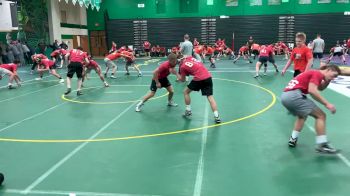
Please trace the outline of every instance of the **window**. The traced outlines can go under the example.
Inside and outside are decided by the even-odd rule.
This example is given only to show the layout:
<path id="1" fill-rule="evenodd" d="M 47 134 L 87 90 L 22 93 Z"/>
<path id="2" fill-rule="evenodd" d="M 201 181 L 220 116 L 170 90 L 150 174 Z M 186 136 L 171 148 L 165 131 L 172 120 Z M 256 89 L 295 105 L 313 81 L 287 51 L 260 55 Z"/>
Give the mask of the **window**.
<path id="1" fill-rule="evenodd" d="M 262 0 L 250 0 L 250 6 L 261 6 L 262 4 Z"/>
<path id="2" fill-rule="evenodd" d="M 268 0 L 268 5 L 280 5 L 281 4 L 281 0 Z"/>
<path id="3" fill-rule="evenodd" d="M 299 0 L 299 4 L 311 4 L 312 0 Z"/>
<path id="4" fill-rule="evenodd" d="M 318 0 L 319 5 L 320 4 L 325 3 L 331 3 L 331 0 Z"/>
<path id="5" fill-rule="evenodd" d="M 226 6 L 238 6 L 238 0 L 226 0 Z"/>

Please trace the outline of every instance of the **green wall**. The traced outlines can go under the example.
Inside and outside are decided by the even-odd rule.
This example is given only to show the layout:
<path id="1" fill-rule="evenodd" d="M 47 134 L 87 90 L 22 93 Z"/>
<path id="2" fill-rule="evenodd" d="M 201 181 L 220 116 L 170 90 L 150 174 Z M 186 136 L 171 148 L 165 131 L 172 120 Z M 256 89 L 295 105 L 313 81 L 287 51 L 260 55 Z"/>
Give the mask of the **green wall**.
<path id="1" fill-rule="evenodd" d="M 281 5 L 268 5 L 268 0 L 262 0 L 263 4 L 262 6 L 250 6 L 249 4 L 250 0 L 239 0 L 239 6 L 235 7 L 227 7 L 225 4 L 226 0 L 213 0 L 213 5 L 207 5 L 207 0 L 188 0 L 191 1 L 198 1 L 198 12 L 188 13 L 180 13 L 180 1 L 187 1 L 185 0 L 165 0 L 165 13 L 157 13 L 156 0 L 104 0 L 101 6 L 101 10 L 98 13 L 95 9 L 93 12 L 90 8 L 88 11 L 88 26 L 89 30 L 104 30 L 104 13 L 106 9 L 111 19 L 149 18 L 167 18 L 190 17 L 201 17 L 227 15 L 229 16 L 256 15 L 281 14 L 297 14 L 330 13 L 350 11 L 350 4 L 343 4 L 336 3 L 336 0 L 331 0 L 331 3 L 327 4 L 318 4 L 316 0 L 312 0 L 312 4 L 307 5 L 299 4 L 299 0 L 290 0 L 286 3 L 281 3 Z M 146 8 L 137 8 L 137 3 L 144 3 Z M 100 26 L 94 26 L 97 22 Z"/>

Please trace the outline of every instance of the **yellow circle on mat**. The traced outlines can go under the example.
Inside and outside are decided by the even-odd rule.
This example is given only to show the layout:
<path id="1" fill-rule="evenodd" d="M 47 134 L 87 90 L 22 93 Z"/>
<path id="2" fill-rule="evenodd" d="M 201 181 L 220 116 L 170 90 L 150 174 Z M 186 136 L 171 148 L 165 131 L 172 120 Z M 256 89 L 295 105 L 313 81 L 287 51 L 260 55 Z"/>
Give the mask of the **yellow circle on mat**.
<path id="1" fill-rule="evenodd" d="M 36 143 L 72 143 L 95 142 L 101 142 L 114 141 L 125 140 L 138 139 L 163 136 L 170 135 L 185 133 L 193 132 L 205 129 L 207 129 L 227 125 L 231 124 L 251 118 L 255 117 L 265 112 L 271 108 L 276 102 L 276 95 L 270 90 L 266 88 L 253 84 L 245 82 L 233 80 L 218 78 L 213 78 L 216 80 L 226 81 L 231 82 L 243 84 L 255 87 L 264 91 L 271 95 L 271 102 L 265 107 L 259 111 L 249 115 L 235 119 L 225 122 L 218 124 L 209 125 L 201 127 L 194 128 L 183 130 L 172 131 L 160 133 L 147 134 L 141 135 L 130 136 L 120 137 L 105 138 L 93 139 L 86 139 L 52 140 L 27 139 L 5 138 L 0 138 L 0 141 L 13 142 Z"/>
<path id="2" fill-rule="evenodd" d="M 113 104 L 119 104 L 134 103 L 139 101 L 141 100 L 136 100 L 122 101 L 118 101 L 102 102 L 84 101 L 75 100 L 67 98 L 64 94 L 61 96 L 61 100 L 62 99 L 65 101 L 76 103 L 83 104 L 96 104 L 100 105 Z M 168 95 L 168 93 L 163 94 L 163 95 L 151 98 L 150 100 L 158 99 L 164 97 Z M 147 85 L 109 85 L 112 86 L 149 86 Z M 90 87 L 88 88 L 83 88 L 85 89 L 100 88 L 98 87 Z"/>

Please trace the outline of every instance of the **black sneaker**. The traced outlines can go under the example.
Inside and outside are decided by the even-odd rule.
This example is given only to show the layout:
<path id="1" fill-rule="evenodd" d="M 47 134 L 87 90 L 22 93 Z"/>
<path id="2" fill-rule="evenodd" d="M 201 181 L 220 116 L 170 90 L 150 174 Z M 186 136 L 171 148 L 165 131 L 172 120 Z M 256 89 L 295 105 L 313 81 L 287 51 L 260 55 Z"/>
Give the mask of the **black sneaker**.
<path id="1" fill-rule="evenodd" d="M 124 74 L 126 75 L 130 75 L 130 73 L 128 72 L 126 73 Z"/>
<path id="2" fill-rule="evenodd" d="M 77 91 L 77 96 L 80 96 L 84 94 L 80 91 Z"/>
<path id="3" fill-rule="evenodd" d="M 68 88 L 66 92 L 65 91 L 64 95 L 67 95 L 71 93 L 71 88 Z"/>
<path id="4" fill-rule="evenodd" d="M 296 147 L 298 138 L 293 138 L 291 136 L 288 143 L 289 147 L 293 147 L 292 148 Z"/>
<path id="5" fill-rule="evenodd" d="M 315 148 L 316 152 L 324 154 L 336 154 L 341 151 L 332 147 L 327 143 L 322 143 L 321 145 L 320 143 L 316 149 Z"/>
<path id="6" fill-rule="evenodd" d="M 214 117 L 215 119 L 215 123 L 219 124 L 220 122 L 221 124 L 221 120 L 220 117 Z"/>
<path id="7" fill-rule="evenodd" d="M 276 69 L 276 73 L 280 72 L 278 71 L 280 70 Z"/>

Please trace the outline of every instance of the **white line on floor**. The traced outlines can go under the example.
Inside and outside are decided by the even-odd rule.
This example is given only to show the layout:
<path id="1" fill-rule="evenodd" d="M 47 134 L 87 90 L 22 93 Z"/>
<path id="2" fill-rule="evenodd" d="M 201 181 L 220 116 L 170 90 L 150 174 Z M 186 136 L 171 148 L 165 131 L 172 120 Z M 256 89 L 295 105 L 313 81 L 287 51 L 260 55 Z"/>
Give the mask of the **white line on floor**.
<path id="1" fill-rule="evenodd" d="M 25 194 L 27 194 L 39 184 L 44 181 L 47 177 L 55 171 L 62 165 L 77 153 L 89 143 L 90 142 L 85 142 L 81 144 L 76 148 L 72 151 L 50 168 L 43 174 L 39 177 L 22 192 Z M 123 111 L 101 128 L 94 134 L 90 137 L 89 136 L 88 140 L 96 139 L 95 138 L 104 131 L 111 125 L 121 117 L 135 105 L 137 103 L 133 103 Z"/>
<path id="2" fill-rule="evenodd" d="M 72 191 L 67 191 L 49 190 L 34 190 L 27 192 L 29 193 L 24 193 L 24 190 L 12 189 L 8 189 L 3 192 L 7 193 L 24 194 L 46 195 L 63 195 L 67 196 L 71 194 L 74 194 L 78 196 L 158 196 L 160 195 L 155 195 L 137 194 L 133 194 L 115 193 L 108 193 L 90 192 Z"/>
<path id="3" fill-rule="evenodd" d="M 204 155 L 206 147 L 207 139 L 207 128 L 206 128 L 202 130 L 201 149 L 200 156 L 197 169 L 196 181 L 195 182 L 194 191 L 193 195 L 196 196 L 200 196 L 201 194 L 202 186 L 203 182 L 204 166 Z M 208 115 L 209 111 L 208 102 L 206 102 L 203 125 L 205 128 L 208 124 Z"/>

